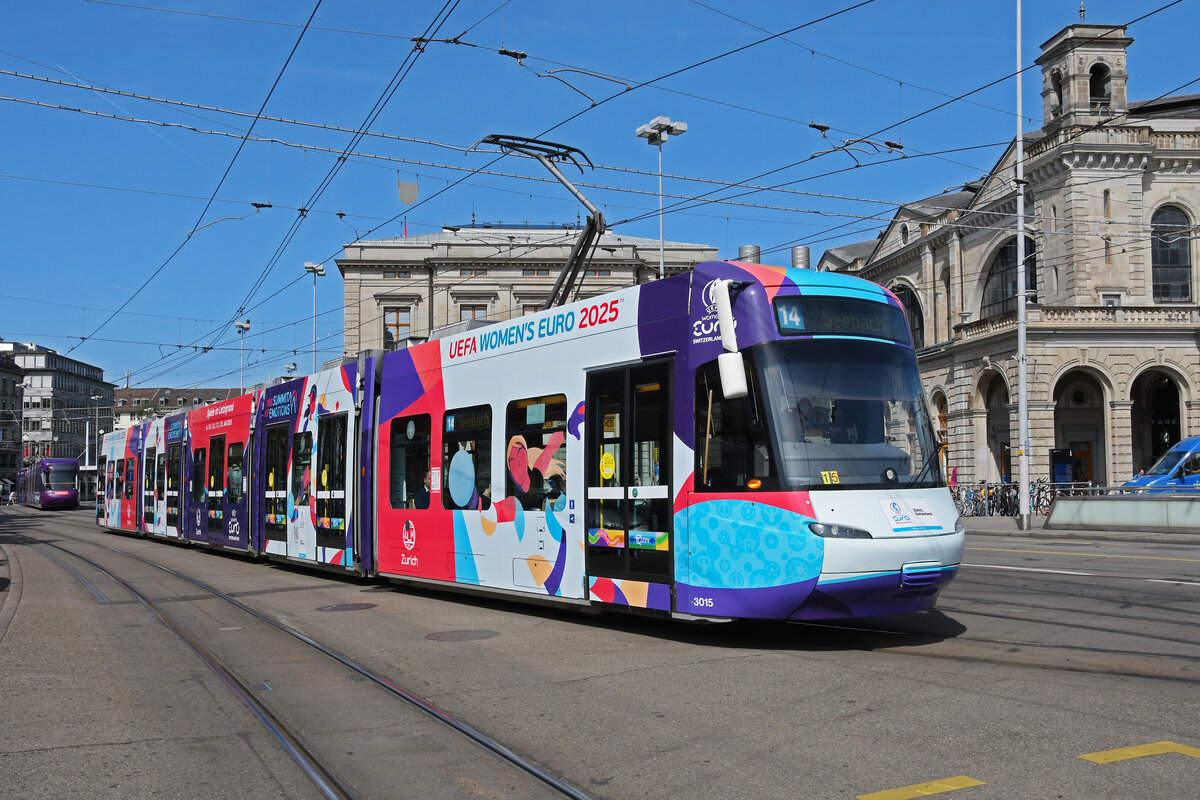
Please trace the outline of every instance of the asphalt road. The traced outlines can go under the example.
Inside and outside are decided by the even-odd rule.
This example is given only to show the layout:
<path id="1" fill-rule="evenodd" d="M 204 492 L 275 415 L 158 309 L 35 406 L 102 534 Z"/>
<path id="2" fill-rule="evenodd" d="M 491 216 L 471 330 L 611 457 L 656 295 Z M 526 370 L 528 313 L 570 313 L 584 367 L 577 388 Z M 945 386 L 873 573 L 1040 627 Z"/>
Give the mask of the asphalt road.
<path id="1" fill-rule="evenodd" d="M 565 779 L 592 798 L 906 798 L 942 793 L 951 798 L 1180 798 L 1197 796 L 1200 770 L 1200 548 L 1186 537 L 1173 544 L 1067 536 L 1048 538 L 969 530 L 964 567 L 931 612 L 826 625 L 683 625 L 619 616 L 588 617 L 573 613 L 330 577 L 97 532 L 84 511 L 57 516 L 0 508 L 0 705 L 6 720 L 0 731 L 0 797 L 303 797 L 316 793 L 242 705 L 158 620 L 53 545 L 94 557 L 105 546 L 136 553 L 206 581 L 347 655 Z M 386 704 L 346 692 L 344 704 L 325 702 L 343 686 L 318 675 L 302 656 L 262 636 L 259 658 L 238 657 L 246 681 L 265 685 L 313 731 L 391 730 L 355 769 L 371 773 L 363 796 L 423 797 L 434 787 L 462 797 L 521 796 L 516 783 L 501 786 L 465 756 L 454 774 L 422 767 L 415 746 L 430 739 L 397 734 L 398 719 Z M 201 634 L 219 639 L 231 625 L 207 599 L 184 593 L 173 596 Z M 294 674 L 316 682 L 311 701 L 287 686 Z M 87 582 L 114 600 L 98 602 Z M 314 744 L 335 740 L 314 732 Z"/>

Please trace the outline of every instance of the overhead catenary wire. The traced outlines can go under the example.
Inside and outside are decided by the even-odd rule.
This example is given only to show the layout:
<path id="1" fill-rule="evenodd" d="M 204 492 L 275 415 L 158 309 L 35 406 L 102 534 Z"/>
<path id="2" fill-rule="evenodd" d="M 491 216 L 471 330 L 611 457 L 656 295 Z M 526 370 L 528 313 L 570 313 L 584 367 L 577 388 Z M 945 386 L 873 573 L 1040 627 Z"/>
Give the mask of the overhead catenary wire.
<path id="1" fill-rule="evenodd" d="M 861 215 L 859 215 L 859 218 L 862 219 L 868 219 L 871 217 L 865 217 Z M 814 236 L 818 236 L 821 234 L 817 233 L 819 234 L 814 234 Z"/>
<path id="2" fill-rule="evenodd" d="M 117 309 L 122 310 L 140 294 L 174 259 L 190 240 L 191 233 L 198 229 L 233 167 L 245 144 L 244 138 L 238 147 L 192 228 L 171 254 L 142 283 Z M 297 50 L 307 29 L 307 25 L 300 33 L 260 107 L 260 112 L 265 108 Z M 114 317 L 110 316 L 87 336 L 67 350 L 68 355 L 88 340 L 88 336 L 94 335 L 104 328 Z M 315 16 L 322 0 L 317 0 L 308 19 L 309 24 Z M 256 119 L 246 131 L 247 138 L 253 130 Z"/>

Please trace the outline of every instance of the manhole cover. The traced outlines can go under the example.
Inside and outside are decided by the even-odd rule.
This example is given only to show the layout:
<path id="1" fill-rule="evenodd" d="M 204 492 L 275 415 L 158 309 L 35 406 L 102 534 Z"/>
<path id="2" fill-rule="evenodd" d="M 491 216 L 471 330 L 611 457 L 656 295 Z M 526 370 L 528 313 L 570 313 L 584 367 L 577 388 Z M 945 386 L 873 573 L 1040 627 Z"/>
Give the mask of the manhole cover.
<path id="1" fill-rule="evenodd" d="M 316 610 L 323 612 L 332 612 L 355 611 L 368 609 L 376 607 L 376 604 L 370 603 L 345 603 L 320 607 Z"/>
<path id="2" fill-rule="evenodd" d="M 498 632 L 485 630 L 459 630 L 457 631 L 451 631 L 432 633 L 426 636 L 427 639 L 440 641 L 465 641 L 486 639 L 498 636 Z"/>

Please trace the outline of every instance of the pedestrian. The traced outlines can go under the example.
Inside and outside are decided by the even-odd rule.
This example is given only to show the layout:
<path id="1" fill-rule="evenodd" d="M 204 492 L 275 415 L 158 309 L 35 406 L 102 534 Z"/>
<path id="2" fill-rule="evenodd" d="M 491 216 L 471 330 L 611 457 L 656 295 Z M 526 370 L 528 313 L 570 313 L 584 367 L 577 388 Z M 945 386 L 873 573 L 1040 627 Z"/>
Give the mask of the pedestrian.
<path id="1" fill-rule="evenodd" d="M 8 499 L 8 505 L 15 505 L 16 503 L 17 494 L 15 490 L 9 492 Z"/>

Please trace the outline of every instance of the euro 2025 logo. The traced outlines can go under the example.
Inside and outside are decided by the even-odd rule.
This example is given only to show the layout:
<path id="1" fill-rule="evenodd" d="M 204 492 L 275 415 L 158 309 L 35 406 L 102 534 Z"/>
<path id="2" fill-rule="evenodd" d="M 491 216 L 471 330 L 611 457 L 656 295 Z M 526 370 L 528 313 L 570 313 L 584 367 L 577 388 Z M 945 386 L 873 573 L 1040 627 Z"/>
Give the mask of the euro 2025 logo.
<path id="1" fill-rule="evenodd" d="M 705 284 L 700 297 L 704 310 L 703 316 L 692 323 L 693 345 L 705 341 L 712 341 L 719 338 L 719 327 L 715 289 L 721 279 L 714 279 Z M 734 331 L 737 327 L 737 322 L 734 318 Z"/>
<path id="2" fill-rule="evenodd" d="M 715 279 L 708 282 L 703 289 L 701 295 L 701 301 L 705 308 L 706 315 L 716 313 L 716 306 L 715 287 L 720 279 Z"/>
<path id="3" fill-rule="evenodd" d="M 905 513 L 903 509 L 897 501 L 891 501 L 890 506 L 893 513 L 893 523 L 909 522 L 911 519 L 909 515 Z"/>
<path id="4" fill-rule="evenodd" d="M 404 545 L 407 550 L 411 550 L 415 547 L 416 539 L 416 535 L 415 526 L 411 519 L 405 522 L 402 532 L 402 540 Z"/>

